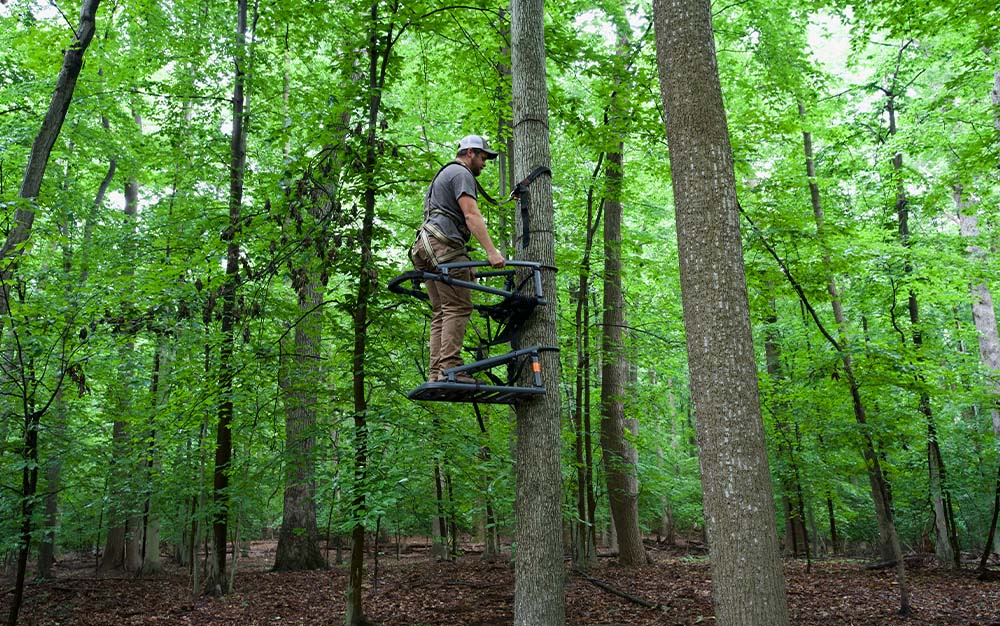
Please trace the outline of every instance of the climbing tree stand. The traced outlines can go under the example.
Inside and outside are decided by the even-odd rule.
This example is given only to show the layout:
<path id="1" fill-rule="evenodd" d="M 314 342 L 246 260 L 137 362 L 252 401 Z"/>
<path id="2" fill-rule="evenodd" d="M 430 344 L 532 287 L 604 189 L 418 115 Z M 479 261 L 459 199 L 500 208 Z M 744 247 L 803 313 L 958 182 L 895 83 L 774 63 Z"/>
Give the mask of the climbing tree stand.
<path id="1" fill-rule="evenodd" d="M 474 303 L 474 309 L 485 319 L 486 333 L 480 336 L 479 344 L 471 349 L 477 360 L 441 372 L 448 380 L 424 383 L 408 393 L 411 400 L 509 404 L 547 393 L 542 383 L 540 353 L 544 351 L 558 351 L 558 347 L 546 346 L 520 347 L 520 331 L 537 306 L 547 304 L 542 287 L 542 271 L 555 271 L 553 267 L 534 262 L 510 260 L 502 270 L 476 271 L 476 280 L 470 282 L 454 278 L 450 273 L 456 269 L 489 267 L 487 262 L 471 261 L 439 264 L 437 272 L 408 271 L 389 282 L 390 292 L 429 300 L 423 285 L 429 280 L 466 288 L 485 295 L 480 297 L 492 301 L 484 303 Z M 459 374 L 488 376 L 489 382 L 477 383 L 461 383 L 455 379 Z M 509 352 L 489 357 L 490 348 L 510 344 Z M 530 387 L 516 384 L 525 370 L 530 367 Z"/>

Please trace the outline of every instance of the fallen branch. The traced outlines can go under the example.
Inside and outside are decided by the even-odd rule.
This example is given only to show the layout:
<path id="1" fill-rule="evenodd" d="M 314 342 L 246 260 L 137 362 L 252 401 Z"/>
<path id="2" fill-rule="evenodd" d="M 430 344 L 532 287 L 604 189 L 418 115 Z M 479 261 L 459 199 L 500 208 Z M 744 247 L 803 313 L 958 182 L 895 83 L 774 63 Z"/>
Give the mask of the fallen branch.
<path id="1" fill-rule="evenodd" d="M 663 605 L 652 603 L 644 599 L 634 596 L 615 588 L 609 584 L 590 576 L 579 569 L 574 567 L 572 571 L 580 577 L 601 589 L 608 592 L 630 601 L 641 606 L 652 609 L 661 609 Z"/>

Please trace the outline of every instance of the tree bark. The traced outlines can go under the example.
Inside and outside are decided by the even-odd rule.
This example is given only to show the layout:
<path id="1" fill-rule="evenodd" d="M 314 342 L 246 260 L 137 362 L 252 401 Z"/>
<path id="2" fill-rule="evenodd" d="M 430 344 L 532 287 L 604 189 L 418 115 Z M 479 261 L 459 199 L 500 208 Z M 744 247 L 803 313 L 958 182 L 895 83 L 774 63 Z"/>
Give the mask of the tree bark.
<path id="1" fill-rule="evenodd" d="M 324 373 L 321 364 L 321 355 L 323 287 L 307 269 L 303 269 L 292 281 L 298 293 L 299 322 L 295 325 L 293 349 L 279 372 L 279 382 L 285 407 L 285 468 L 282 522 L 277 545 L 274 570 L 279 571 L 311 570 L 324 568 L 326 564 L 319 546 L 319 533 L 316 520 L 315 483 L 315 439 L 317 401 L 317 390 L 322 388 Z"/>
<path id="2" fill-rule="evenodd" d="M 676 214 L 681 284 L 691 390 L 698 439 L 706 528 L 709 543 L 716 622 L 723 626 L 786 626 L 789 619 L 757 384 L 757 374 L 751 335 L 732 155 L 717 66 L 709 0 L 655 0 L 654 20 L 661 93 L 664 108 Z"/>
<path id="3" fill-rule="evenodd" d="M 561 538 L 560 365 L 556 353 L 541 352 L 541 376 L 548 393 L 516 407 L 516 479 L 515 516 L 517 527 L 517 547 L 515 559 L 514 622 L 516 626 L 561 626 L 565 623 L 564 570 Z M 537 167 L 550 167 L 547 84 L 545 69 L 544 0 L 514 0 L 511 13 L 512 83 L 514 127 L 514 178 L 520 180 Z M 525 248 L 523 238 L 518 239 L 518 257 L 551 266 L 555 264 L 552 185 L 550 176 L 539 176 L 530 187 L 530 224 L 519 223 L 520 232 L 530 229 L 530 244 Z M 538 308 L 526 324 L 522 333 L 523 345 L 557 346 L 555 273 L 546 270 L 542 277 L 542 286 L 549 304 Z"/>

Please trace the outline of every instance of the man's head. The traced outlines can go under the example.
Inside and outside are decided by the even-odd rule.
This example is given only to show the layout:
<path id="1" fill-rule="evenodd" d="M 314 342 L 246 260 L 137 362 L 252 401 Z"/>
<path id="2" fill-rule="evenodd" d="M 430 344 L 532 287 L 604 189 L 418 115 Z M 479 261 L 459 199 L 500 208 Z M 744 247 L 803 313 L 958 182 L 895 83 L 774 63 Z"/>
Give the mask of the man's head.
<path id="1" fill-rule="evenodd" d="M 491 160 L 497 158 L 498 152 L 489 148 L 489 145 L 484 137 L 477 135 L 467 135 L 460 140 L 457 157 L 457 159 L 466 164 L 475 176 L 479 175 L 485 166 L 487 160 Z"/>

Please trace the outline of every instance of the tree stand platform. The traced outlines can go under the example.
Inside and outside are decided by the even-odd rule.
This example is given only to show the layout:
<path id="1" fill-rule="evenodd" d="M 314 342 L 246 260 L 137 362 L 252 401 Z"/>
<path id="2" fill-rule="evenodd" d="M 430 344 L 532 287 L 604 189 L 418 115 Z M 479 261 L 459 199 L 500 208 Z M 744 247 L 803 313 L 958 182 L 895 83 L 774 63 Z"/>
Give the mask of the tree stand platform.
<path id="1" fill-rule="evenodd" d="M 489 267 L 487 262 L 473 261 L 439 264 L 438 272 L 408 271 L 389 282 L 390 292 L 428 300 L 422 284 L 432 280 L 469 289 L 495 299 L 492 303 L 474 304 L 472 308 L 486 319 L 486 333 L 475 348 L 470 348 L 477 360 L 441 372 L 446 380 L 425 383 L 409 392 L 407 397 L 412 400 L 504 404 L 512 404 L 547 393 L 541 378 L 540 352 L 559 350 L 555 347 L 537 346 L 518 348 L 520 330 L 538 305 L 547 304 L 542 292 L 541 271 L 555 269 L 535 262 L 507 261 L 507 269 L 477 272 L 477 281 L 463 281 L 449 275 L 452 270 L 476 267 Z M 490 347 L 509 343 L 513 349 L 499 356 L 487 357 Z M 472 376 L 480 373 L 490 380 L 474 383 L 458 382 L 458 375 Z M 530 386 L 518 385 L 526 368 L 530 364 Z M 506 375 L 501 377 L 495 369 L 506 365 Z M 502 287 L 491 286 L 496 281 L 502 281 Z"/>

